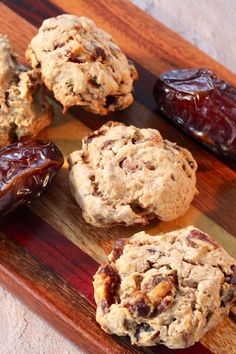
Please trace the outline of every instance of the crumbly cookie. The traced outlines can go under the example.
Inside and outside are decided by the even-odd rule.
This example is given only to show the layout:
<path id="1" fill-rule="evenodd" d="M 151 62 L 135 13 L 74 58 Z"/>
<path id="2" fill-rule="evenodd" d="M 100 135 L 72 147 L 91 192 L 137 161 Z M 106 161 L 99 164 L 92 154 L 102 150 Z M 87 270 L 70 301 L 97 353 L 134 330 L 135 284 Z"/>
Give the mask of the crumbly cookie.
<path id="1" fill-rule="evenodd" d="M 133 126 L 126 126 L 121 123 L 109 122 L 89 136 L 83 139 L 82 150 L 73 152 L 69 158 L 71 191 L 81 208 L 86 221 L 96 226 L 109 226 L 117 223 L 126 225 L 137 224 L 146 224 L 155 216 L 164 221 L 171 221 L 185 214 L 196 192 L 196 178 L 195 174 L 197 166 L 196 162 L 189 151 L 163 139 L 158 131 L 153 129 L 140 129 Z"/>
<path id="2" fill-rule="evenodd" d="M 104 115 L 111 111 L 127 108 L 133 101 L 133 83 L 137 78 L 137 72 L 133 64 L 131 63 L 109 34 L 98 28 L 92 20 L 88 18 L 64 14 L 57 17 L 46 19 L 40 28 L 38 33 L 32 40 L 26 53 L 26 57 L 34 68 L 40 68 L 43 79 L 48 89 L 52 90 L 57 100 L 62 103 L 65 112 L 70 107 L 76 105 L 80 105 L 86 110 L 97 114 Z"/>
<path id="3" fill-rule="evenodd" d="M 0 34 L 0 147 L 12 143 L 15 138 L 21 139 L 25 137 L 30 138 L 35 136 L 41 130 L 50 124 L 52 119 L 52 109 L 44 98 L 42 90 L 40 86 L 40 73 L 36 69 L 27 71 L 22 66 L 18 64 L 16 55 L 13 51 L 7 37 Z"/>
<path id="4" fill-rule="evenodd" d="M 172 232 L 155 236 L 151 236 L 142 231 L 129 239 L 121 239 L 116 242 L 112 252 L 108 257 L 108 262 L 99 268 L 94 277 L 95 300 L 97 304 L 97 313 L 96 318 L 105 332 L 122 336 L 129 336 L 132 343 L 141 346 L 149 346 L 157 344 L 163 344 L 170 348 L 182 348 L 191 346 L 222 319 L 227 314 L 236 297 L 236 261 L 225 252 L 221 245 L 209 236 L 196 228 L 192 226 Z"/>

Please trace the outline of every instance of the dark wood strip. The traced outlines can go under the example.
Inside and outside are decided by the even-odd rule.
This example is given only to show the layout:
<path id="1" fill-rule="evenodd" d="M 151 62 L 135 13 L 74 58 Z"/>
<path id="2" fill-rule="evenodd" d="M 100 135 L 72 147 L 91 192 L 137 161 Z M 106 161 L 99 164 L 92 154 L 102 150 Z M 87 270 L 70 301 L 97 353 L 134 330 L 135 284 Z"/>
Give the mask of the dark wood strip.
<path id="1" fill-rule="evenodd" d="M 70 286 L 84 296 L 89 302 L 94 303 L 93 294 L 92 278 L 98 267 L 97 262 L 63 236 L 29 209 L 25 207 L 21 207 L 12 214 L 10 214 L 0 221 L 0 231 L 7 235 L 21 246 L 25 248 L 25 254 L 27 252 L 33 256 L 40 262 L 37 266 L 41 270 L 37 269 L 35 282 L 39 282 L 40 274 L 43 275 L 43 279 L 47 279 L 48 272 L 50 272 L 55 286 L 63 280 L 66 289 Z M 211 352 L 200 343 L 198 343 L 194 346 L 184 350 L 177 350 L 176 353 L 197 354 L 201 348 L 201 354 L 208 354 Z M 152 353 L 160 353 L 167 354 L 173 351 L 163 346 L 158 346 L 152 349 Z M 44 284 L 46 292 L 49 286 Z"/>
<path id="2" fill-rule="evenodd" d="M 194 345 L 194 346 L 184 349 L 175 349 L 175 350 L 167 348 L 161 345 L 154 348 L 152 348 L 152 352 L 156 354 L 212 354 L 212 353 L 209 349 L 204 346 L 199 342 Z"/>
<path id="3" fill-rule="evenodd" d="M 43 264 L 51 268 L 69 284 L 76 289 L 92 303 L 94 303 L 93 290 L 92 283 L 94 274 L 98 267 L 97 262 L 55 230 L 29 209 L 25 207 L 17 209 L 14 213 L 7 216 L 0 222 L 0 230 L 10 236 L 22 246 L 23 246 Z"/>
<path id="4" fill-rule="evenodd" d="M 3 0 L 1 1 L 15 12 L 24 18 L 37 27 L 39 27 L 44 19 L 62 14 L 64 12 L 60 8 L 53 4 L 49 1 L 43 1 L 19 0 Z"/>

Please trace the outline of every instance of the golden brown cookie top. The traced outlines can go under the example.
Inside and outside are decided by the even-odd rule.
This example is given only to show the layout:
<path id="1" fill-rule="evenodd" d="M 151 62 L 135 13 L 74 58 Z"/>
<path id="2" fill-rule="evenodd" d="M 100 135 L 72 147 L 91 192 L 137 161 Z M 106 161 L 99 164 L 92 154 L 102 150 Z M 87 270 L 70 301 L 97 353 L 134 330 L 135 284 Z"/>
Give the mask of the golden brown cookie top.
<path id="1" fill-rule="evenodd" d="M 114 110 L 125 108 L 132 103 L 133 99 L 132 93 L 134 80 L 137 79 L 137 73 L 133 64 L 128 59 L 109 34 L 97 27 L 93 21 L 86 17 L 79 17 L 65 14 L 45 20 L 40 28 L 38 33 L 32 40 L 27 50 L 26 55 L 32 66 L 40 69 L 45 83 L 48 88 L 53 91 L 56 98 L 63 105 L 65 110 L 71 106 L 80 105 L 86 110 L 102 115 Z"/>

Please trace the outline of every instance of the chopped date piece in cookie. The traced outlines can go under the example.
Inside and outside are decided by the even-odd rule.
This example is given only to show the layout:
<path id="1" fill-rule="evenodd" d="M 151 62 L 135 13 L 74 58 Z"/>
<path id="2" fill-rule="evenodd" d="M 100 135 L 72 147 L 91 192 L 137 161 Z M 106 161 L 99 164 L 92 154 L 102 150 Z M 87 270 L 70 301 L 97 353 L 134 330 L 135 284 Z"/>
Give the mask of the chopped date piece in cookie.
<path id="1" fill-rule="evenodd" d="M 211 238 L 206 234 L 198 230 L 192 230 L 188 236 L 186 240 L 189 246 L 193 247 L 194 248 L 198 248 L 202 246 L 204 246 L 210 249 L 220 247 L 220 245 L 216 241 Z"/>
<path id="2" fill-rule="evenodd" d="M 136 331 L 134 335 L 137 339 L 138 341 L 140 337 L 140 333 L 141 331 L 148 332 L 152 332 L 154 331 L 153 327 L 152 327 L 148 324 L 144 322 L 145 323 L 141 323 L 141 324 L 136 326 Z"/>
<path id="3" fill-rule="evenodd" d="M 232 272 L 233 272 L 231 276 L 230 275 L 229 283 L 236 286 L 236 265 L 233 265 L 231 268 Z"/>
<path id="4" fill-rule="evenodd" d="M 205 233 L 192 226 L 168 233 L 154 236 L 141 232 L 128 239 L 117 240 L 106 264 L 100 267 L 94 277 L 94 291 L 97 308 L 96 319 L 105 332 L 122 336 L 129 336 L 132 344 L 140 346 L 151 346 L 159 343 L 171 348 L 186 348 L 200 340 L 203 335 L 220 321 L 228 313 L 236 298 L 236 288 L 235 279 L 236 261 L 226 253 L 219 243 Z M 115 293 L 115 299 L 111 302 L 105 300 L 104 289 L 106 289 L 106 293 Z M 190 241 L 195 242 L 193 247 Z M 190 258 L 191 262 L 185 261 Z"/>
<path id="5" fill-rule="evenodd" d="M 134 315 L 132 316 L 139 317 L 144 317 L 142 318 L 148 317 L 149 313 L 150 315 L 151 308 L 146 302 L 144 298 L 140 298 L 142 299 L 139 299 L 132 304 L 128 304 L 124 305 L 125 307 L 129 309 L 129 311 Z"/>
<path id="6" fill-rule="evenodd" d="M 128 242 L 128 240 L 126 239 L 120 239 L 116 241 L 113 247 L 113 250 L 112 255 L 114 259 L 115 260 L 116 260 L 121 257 L 122 253 L 123 255 L 123 250 L 125 246 Z"/>
<path id="7" fill-rule="evenodd" d="M 164 221 L 171 221 L 185 214 L 196 192 L 196 174 L 197 164 L 189 151 L 175 144 L 163 139 L 158 131 L 154 129 L 140 129 L 133 126 L 126 126 L 122 123 L 108 122 L 99 129 L 83 139 L 81 150 L 73 152 L 69 158 L 70 179 L 71 191 L 82 210 L 84 219 L 92 225 L 102 227 L 118 224 L 126 225 L 139 224 L 147 224 L 156 217 Z"/>
<path id="8" fill-rule="evenodd" d="M 25 55 L 34 69 L 39 67 L 45 84 L 49 90 L 53 91 L 55 97 L 64 107 L 65 112 L 69 107 L 77 105 L 96 114 L 105 115 L 109 112 L 128 107 L 133 101 L 133 85 L 138 76 L 135 68 L 132 62 L 128 60 L 123 52 L 114 41 L 110 35 L 96 26 L 92 20 L 86 17 L 80 17 L 66 14 L 51 18 L 44 21 L 37 34 L 32 40 Z"/>

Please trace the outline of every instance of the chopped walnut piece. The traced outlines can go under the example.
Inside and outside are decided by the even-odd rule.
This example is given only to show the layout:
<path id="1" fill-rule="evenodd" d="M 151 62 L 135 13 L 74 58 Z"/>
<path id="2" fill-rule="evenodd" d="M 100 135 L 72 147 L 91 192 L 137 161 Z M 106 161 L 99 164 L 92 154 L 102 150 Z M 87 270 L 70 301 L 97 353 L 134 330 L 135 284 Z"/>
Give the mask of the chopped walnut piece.
<path id="1" fill-rule="evenodd" d="M 147 292 L 147 296 L 152 303 L 156 306 L 160 304 L 163 299 L 169 294 L 174 287 L 174 285 L 171 279 L 167 277 L 168 278 L 164 278 L 160 279 L 160 280 L 154 288 Z"/>
<path id="2" fill-rule="evenodd" d="M 111 266 L 110 265 L 106 265 L 99 269 L 99 274 L 102 278 L 103 284 L 99 289 L 97 294 L 97 298 L 101 300 L 99 301 L 104 301 L 104 299 L 106 300 L 108 307 L 112 304 L 116 302 L 117 298 L 117 291 L 119 287 L 120 283 L 120 279 L 119 275 L 115 269 Z"/>

